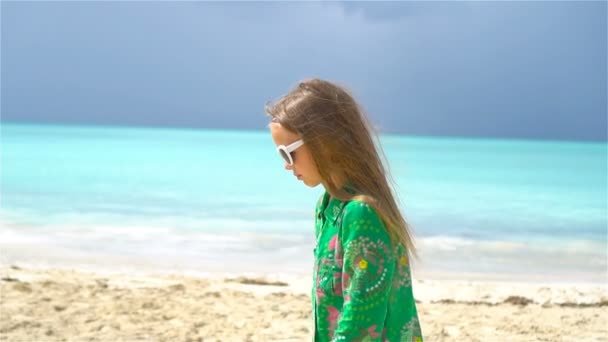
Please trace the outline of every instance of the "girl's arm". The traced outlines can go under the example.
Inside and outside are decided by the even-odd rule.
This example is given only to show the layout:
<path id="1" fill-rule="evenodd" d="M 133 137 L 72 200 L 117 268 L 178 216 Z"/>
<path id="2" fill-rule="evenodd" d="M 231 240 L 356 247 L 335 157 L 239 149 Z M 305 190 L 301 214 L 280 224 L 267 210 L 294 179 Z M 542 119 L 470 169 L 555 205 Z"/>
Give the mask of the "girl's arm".
<path id="1" fill-rule="evenodd" d="M 395 268 L 395 257 L 388 234 L 382 222 L 373 208 L 361 202 L 350 202 L 345 209 L 340 239 L 344 252 L 341 283 L 344 300 L 342 312 L 338 319 L 333 341 L 375 341 L 381 339 L 389 305 L 392 284 Z"/>

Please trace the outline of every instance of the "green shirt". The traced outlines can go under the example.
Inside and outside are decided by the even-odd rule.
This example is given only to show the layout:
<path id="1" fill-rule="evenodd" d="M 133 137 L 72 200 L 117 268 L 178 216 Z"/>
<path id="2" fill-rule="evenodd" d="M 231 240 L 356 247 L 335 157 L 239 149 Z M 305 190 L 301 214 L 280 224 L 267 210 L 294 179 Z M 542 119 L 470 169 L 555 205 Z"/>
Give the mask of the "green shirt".
<path id="1" fill-rule="evenodd" d="M 375 210 L 367 204 L 357 201 L 344 202 L 337 199 L 330 199 L 327 191 L 321 198 L 317 206 L 315 232 L 317 243 L 314 252 L 315 262 L 313 274 L 313 318 L 315 326 L 314 341 L 360 341 L 421 342 L 422 338 L 412 287 L 411 274 L 406 250 L 401 244 L 393 248 L 386 228 Z"/>

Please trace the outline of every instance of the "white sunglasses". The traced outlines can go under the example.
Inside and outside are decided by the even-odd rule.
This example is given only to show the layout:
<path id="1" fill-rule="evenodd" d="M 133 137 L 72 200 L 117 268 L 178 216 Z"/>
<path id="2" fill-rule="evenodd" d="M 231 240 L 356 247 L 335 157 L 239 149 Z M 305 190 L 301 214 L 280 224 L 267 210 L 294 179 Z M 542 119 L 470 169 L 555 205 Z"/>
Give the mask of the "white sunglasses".
<path id="1" fill-rule="evenodd" d="M 293 166 L 294 162 L 293 158 L 291 153 L 297 149 L 304 144 L 303 140 L 301 139 L 300 139 L 288 145 L 289 146 L 281 145 L 277 146 L 277 150 L 281 156 L 288 164 L 288 165 Z"/>

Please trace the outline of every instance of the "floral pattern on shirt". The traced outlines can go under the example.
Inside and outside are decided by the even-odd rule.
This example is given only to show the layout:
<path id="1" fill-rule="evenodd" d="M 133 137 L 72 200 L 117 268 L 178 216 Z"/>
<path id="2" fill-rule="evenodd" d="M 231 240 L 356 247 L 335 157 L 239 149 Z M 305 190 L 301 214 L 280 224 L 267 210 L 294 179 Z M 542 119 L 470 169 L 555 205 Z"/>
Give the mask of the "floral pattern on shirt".
<path id="1" fill-rule="evenodd" d="M 367 341 L 422 342 L 422 336 L 413 294 L 409 262 L 406 249 L 402 246 L 393 246 L 383 223 L 374 209 L 365 203 L 353 201 L 347 203 L 336 199 L 330 199 L 326 192 L 318 203 L 315 229 L 317 244 L 314 252 L 315 256 L 313 299 L 313 316 L 315 327 L 315 341 Z"/>

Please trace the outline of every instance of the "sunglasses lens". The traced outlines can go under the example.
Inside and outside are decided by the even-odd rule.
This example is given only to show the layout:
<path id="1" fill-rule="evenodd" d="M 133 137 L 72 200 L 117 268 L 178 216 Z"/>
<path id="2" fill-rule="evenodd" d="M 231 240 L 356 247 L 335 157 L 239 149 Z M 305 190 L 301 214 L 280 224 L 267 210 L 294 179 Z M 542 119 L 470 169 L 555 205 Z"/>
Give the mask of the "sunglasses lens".
<path id="1" fill-rule="evenodd" d="M 280 148 L 279 152 L 281 156 L 285 161 L 286 162 L 290 165 L 292 164 L 290 158 L 290 157 L 287 153 L 287 152 L 281 149 Z"/>

